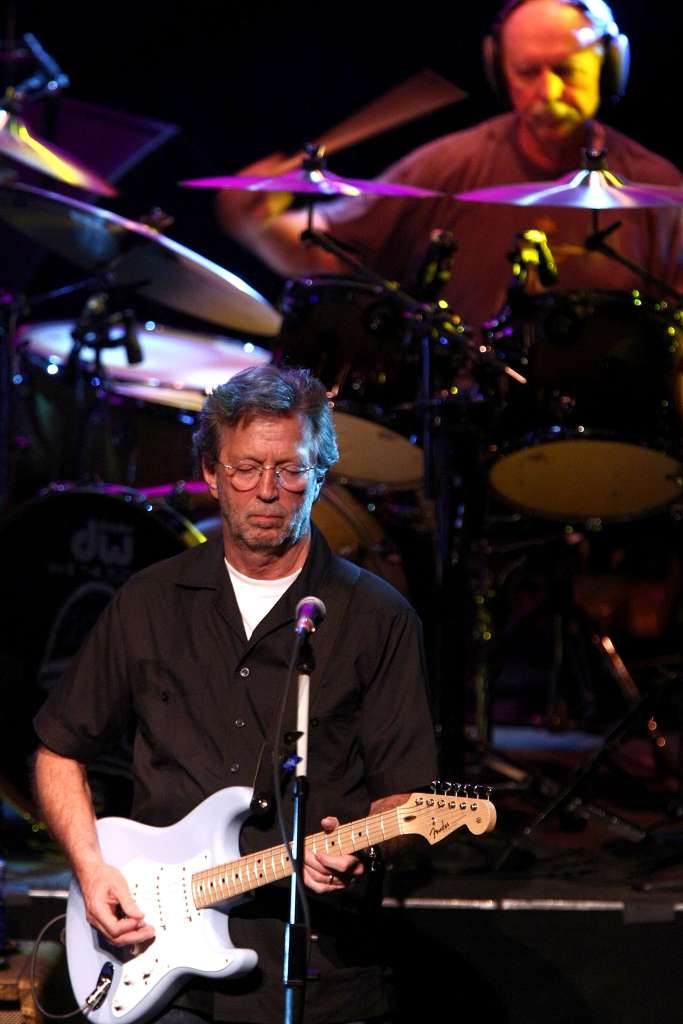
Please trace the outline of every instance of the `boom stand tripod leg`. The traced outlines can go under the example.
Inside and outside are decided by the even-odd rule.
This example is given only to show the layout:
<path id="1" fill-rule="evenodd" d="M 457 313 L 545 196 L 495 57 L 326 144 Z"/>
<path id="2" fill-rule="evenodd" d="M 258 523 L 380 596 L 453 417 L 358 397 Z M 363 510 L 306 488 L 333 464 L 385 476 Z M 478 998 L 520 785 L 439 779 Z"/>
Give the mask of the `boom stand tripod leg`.
<path id="1" fill-rule="evenodd" d="M 594 773 L 604 758 L 614 750 L 638 719 L 651 704 L 653 698 L 650 693 L 643 693 L 632 705 L 625 715 L 617 722 L 591 757 L 574 771 L 566 785 L 559 790 L 538 813 L 531 823 L 523 827 L 518 835 L 513 837 L 494 864 L 494 870 L 499 870 L 518 846 L 521 838 L 528 838 L 557 810 L 568 803 L 571 797 L 576 795 L 585 781 Z M 617 823 L 618 819 L 605 814 L 606 820 Z M 640 837 L 644 838 L 646 834 L 644 830 L 638 830 L 634 828 L 634 833 L 640 831 Z"/>

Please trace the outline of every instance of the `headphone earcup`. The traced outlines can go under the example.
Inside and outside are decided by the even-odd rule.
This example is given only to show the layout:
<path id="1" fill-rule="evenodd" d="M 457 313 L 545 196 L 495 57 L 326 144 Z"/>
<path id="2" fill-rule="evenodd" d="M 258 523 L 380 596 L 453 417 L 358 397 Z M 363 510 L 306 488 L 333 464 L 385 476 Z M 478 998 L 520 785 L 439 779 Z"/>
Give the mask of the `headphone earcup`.
<path id="1" fill-rule="evenodd" d="M 502 107 L 509 109 L 510 105 L 507 88 L 502 66 L 499 42 L 495 34 L 489 34 L 482 40 L 482 59 L 485 76 L 491 92 Z"/>
<path id="2" fill-rule="evenodd" d="M 605 56 L 601 81 L 601 92 L 602 102 L 615 102 L 621 99 L 625 93 L 628 81 L 630 69 L 630 45 L 628 37 L 622 33 L 604 40 L 605 50 Z"/>

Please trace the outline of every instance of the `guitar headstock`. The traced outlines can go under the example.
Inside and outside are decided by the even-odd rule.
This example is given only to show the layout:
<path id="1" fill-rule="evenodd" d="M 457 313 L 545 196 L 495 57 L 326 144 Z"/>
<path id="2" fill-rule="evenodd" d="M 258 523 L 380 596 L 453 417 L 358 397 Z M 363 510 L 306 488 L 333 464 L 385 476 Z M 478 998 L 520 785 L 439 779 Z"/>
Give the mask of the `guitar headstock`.
<path id="1" fill-rule="evenodd" d="M 397 808 L 400 817 L 402 834 L 420 834 L 432 844 L 440 841 L 461 827 L 466 827 L 471 833 L 479 835 L 494 829 L 496 822 L 496 810 L 490 798 L 490 787 L 455 784 L 444 784 L 443 792 L 421 793 L 412 793 L 408 800 Z"/>

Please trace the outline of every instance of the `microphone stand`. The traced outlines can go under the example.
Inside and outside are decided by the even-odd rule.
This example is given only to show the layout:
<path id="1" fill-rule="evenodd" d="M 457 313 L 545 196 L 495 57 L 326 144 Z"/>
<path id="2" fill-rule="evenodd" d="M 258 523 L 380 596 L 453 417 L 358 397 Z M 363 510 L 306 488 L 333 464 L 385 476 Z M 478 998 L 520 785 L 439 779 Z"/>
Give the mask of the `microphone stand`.
<path id="1" fill-rule="evenodd" d="M 284 1018 L 285 1024 L 299 1024 L 303 1019 L 307 967 L 309 934 L 306 921 L 300 919 L 299 910 L 301 903 L 298 892 L 299 885 L 303 886 L 303 859 L 305 844 L 306 805 L 309 788 L 307 774 L 308 732 L 310 676 L 315 667 L 315 663 L 308 630 L 304 629 L 297 636 L 296 668 L 297 672 L 297 737 L 295 778 L 292 792 L 293 806 L 292 838 L 290 850 L 293 869 L 290 884 L 289 920 L 285 930 L 283 965 L 283 983 L 285 987 L 285 1005 Z"/>

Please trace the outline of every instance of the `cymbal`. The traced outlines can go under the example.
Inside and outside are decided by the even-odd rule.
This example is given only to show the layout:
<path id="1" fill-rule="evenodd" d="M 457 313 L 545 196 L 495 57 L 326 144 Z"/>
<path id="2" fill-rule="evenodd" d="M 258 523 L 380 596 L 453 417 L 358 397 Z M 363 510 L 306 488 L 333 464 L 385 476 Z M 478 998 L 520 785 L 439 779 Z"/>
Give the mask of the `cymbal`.
<path id="1" fill-rule="evenodd" d="M 312 169 L 301 168 L 268 177 L 244 175 L 223 176 L 181 181 L 180 185 L 185 187 L 242 190 L 246 191 L 283 192 L 353 197 L 368 195 L 395 197 L 432 198 L 443 195 L 443 193 L 418 187 L 379 180 L 368 180 L 343 178 L 325 170 L 317 168 Z"/>
<path id="2" fill-rule="evenodd" d="M 102 287 L 127 287 L 139 294 L 174 309 L 233 330 L 264 336 L 276 336 L 281 326 L 281 315 L 257 292 L 237 276 L 148 226 L 74 199 L 22 184 L 0 187 L 0 218 L 20 232 L 66 260 L 94 275 L 102 274 Z"/>
<path id="3" fill-rule="evenodd" d="M 61 149 L 38 136 L 25 120 L 10 111 L 0 108 L 0 156 L 6 156 L 66 184 L 100 195 L 113 197 L 117 195 L 117 190 L 106 180 Z"/>
<path id="4" fill-rule="evenodd" d="M 501 185 L 455 194 L 457 200 L 506 205 L 562 207 L 592 210 L 654 208 L 683 206 L 683 188 L 628 182 L 606 169 L 588 169 L 584 168 L 570 173 L 554 181 Z"/>

